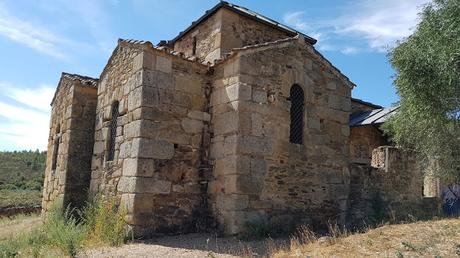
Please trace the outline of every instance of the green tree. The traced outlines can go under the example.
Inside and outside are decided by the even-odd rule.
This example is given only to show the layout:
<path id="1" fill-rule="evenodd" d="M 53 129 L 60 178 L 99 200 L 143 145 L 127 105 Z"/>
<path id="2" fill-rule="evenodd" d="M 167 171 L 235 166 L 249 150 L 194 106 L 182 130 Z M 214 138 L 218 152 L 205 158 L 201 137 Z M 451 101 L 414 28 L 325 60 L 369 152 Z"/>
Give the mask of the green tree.
<path id="1" fill-rule="evenodd" d="M 394 83 L 400 96 L 399 111 L 386 123 L 385 128 L 395 143 L 403 148 L 414 152 L 427 168 L 434 172 L 434 175 L 451 182 L 459 179 L 460 171 L 460 39 L 460 0 L 435 0 L 431 3 L 426 5 L 419 15 L 420 22 L 412 35 L 400 42 L 389 54 L 390 60 L 397 74 Z"/>

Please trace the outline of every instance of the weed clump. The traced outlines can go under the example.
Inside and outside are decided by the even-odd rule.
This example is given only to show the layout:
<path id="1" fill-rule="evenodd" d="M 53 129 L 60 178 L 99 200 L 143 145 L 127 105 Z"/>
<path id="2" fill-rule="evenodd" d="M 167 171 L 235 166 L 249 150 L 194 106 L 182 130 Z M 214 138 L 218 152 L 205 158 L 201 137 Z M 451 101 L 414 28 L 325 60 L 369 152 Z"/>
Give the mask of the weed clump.
<path id="1" fill-rule="evenodd" d="M 114 200 L 104 200 L 99 199 L 87 204 L 83 210 L 73 209 L 69 207 L 64 209 L 58 202 L 47 212 L 42 226 L 38 229 L 25 233 L 19 234 L 12 238 L 0 240 L 0 257 L 42 257 L 45 253 L 48 255 L 52 253 L 57 257 L 64 256 L 76 257 L 78 253 L 84 249 L 84 247 L 91 244 L 117 246 L 122 244 L 126 241 L 125 225 L 124 221 L 125 211 L 117 206 Z"/>

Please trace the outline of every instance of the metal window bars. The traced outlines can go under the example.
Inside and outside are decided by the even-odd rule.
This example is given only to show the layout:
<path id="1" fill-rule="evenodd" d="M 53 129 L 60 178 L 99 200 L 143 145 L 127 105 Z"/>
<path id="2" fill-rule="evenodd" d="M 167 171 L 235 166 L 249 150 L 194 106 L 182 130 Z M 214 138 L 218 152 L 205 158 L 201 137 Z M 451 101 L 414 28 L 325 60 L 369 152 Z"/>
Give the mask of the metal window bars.
<path id="1" fill-rule="evenodd" d="M 290 142 L 296 144 L 303 144 L 303 127 L 304 105 L 304 93 L 302 88 L 298 85 L 294 85 L 291 87 L 290 94 L 291 107 L 290 110 Z"/>

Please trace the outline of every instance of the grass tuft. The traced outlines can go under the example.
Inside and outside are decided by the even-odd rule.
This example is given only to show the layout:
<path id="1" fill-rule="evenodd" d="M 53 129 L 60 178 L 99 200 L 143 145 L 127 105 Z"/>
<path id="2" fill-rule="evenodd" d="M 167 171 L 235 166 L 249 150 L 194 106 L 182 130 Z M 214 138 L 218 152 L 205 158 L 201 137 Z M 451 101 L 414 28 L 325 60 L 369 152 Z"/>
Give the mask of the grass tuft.
<path id="1" fill-rule="evenodd" d="M 106 245 L 117 246 L 123 244 L 126 239 L 124 217 L 126 213 L 118 208 L 113 200 L 105 201 L 98 200 L 89 204 L 83 211 L 69 208 L 64 209 L 58 205 L 53 205 L 52 209 L 47 213 L 42 226 L 35 230 L 16 235 L 6 239 L 0 240 L 0 257 L 35 257 L 52 256 L 61 257 L 65 256 L 76 257 L 87 245 L 96 243 L 100 245 Z"/>

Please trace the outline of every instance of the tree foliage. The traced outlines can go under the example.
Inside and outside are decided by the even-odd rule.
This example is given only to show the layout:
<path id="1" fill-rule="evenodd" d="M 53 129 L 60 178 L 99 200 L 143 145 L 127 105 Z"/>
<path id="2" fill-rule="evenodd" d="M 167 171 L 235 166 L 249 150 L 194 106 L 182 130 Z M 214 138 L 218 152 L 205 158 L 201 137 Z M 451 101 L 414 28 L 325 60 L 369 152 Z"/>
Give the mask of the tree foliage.
<path id="1" fill-rule="evenodd" d="M 435 1 L 425 6 L 419 17 L 420 21 L 413 34 L 399 43 L 389 54 L 390 60 L 397 73 L 394 83 L 400 96 L 399 111 L 386 123 L 385 128 L 396 144 L 415 153 L 427 168 L 443 179 L 449 181 L 458 180 L 460 172 L 460 35 L 460 0 L 433 0 Z"/>

